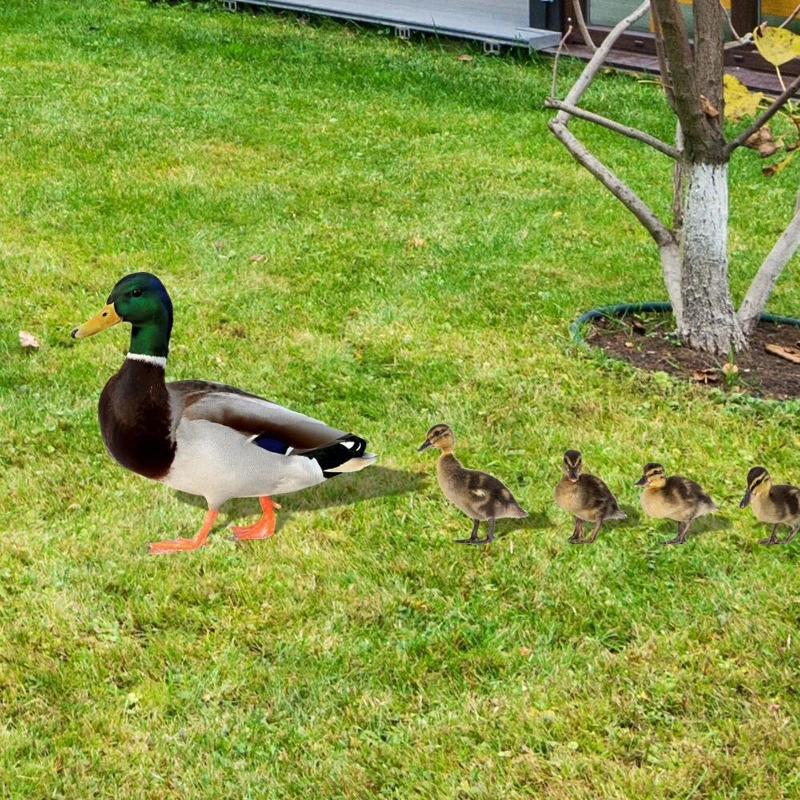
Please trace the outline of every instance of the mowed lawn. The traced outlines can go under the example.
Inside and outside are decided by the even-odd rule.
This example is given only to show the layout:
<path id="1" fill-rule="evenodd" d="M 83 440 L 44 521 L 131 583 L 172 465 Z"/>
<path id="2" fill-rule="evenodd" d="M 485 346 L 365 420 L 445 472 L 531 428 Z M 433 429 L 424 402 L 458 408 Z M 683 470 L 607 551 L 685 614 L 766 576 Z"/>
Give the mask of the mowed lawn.
<path id="1" fill-rule="evenodd" d="M 404 44 L 375 29 L 127 0 L 3 0 L 0 14 L 0 798 L 15 798 L 790 798 L 800 796 L 800 543 L 767 549 L 756 543 L 768 530 L 738 508 L 748 467 L 764 463 L 778 481 L 800 481 L 798 404 L 735 400 L 582 352 L 569 342 L 568 323 L 581 311 L 605 303 L 665 298 L 655 248 L 624 210 L 571 161 L 546 130 L 551 61 L 536 56 L 484 57 L 477 46 L 434 40 Z M 278 534 L 270 541 L 234 545 L 225 528 L 256 519 L 255 499 L 225 506 L 207 549 L 168 557 L 146 557 L 147 541 L 195 533 L 204 504 L 122 470 L 104 452 L 95 415 L 99 393 L 129 344 L 124 326 L 76 343 L 68 331 L 100 309 L 117 278 L 137 269 L 158 273 L 172 294 L 176 315 L 168 375 L 229 382 L 369 438 L 379 466 L 282 499 Z M 461 460 L 502 477 L 532 516 L 498 524 L 501 539 L 485 549 L 454 546 L 471 524 L 439 494 L 432 452 L 415 452 L 430 425 L 442 420 L 455 428 Z M 737 297 L 791 214 L 798 172 L 793 166 L 767 182 L 753 153 L 738 152 L 733 168 L 731 267 Z M 651 459 L 702 482 L 722 508 L 683 547 L 663 548 L 674 527 L 642 518 L 634 482 Z M 570 521 L 551 501 L 565 448 L 581 449 L 586 467 L 608 481 L 630 518 L 608 524 L 592 547 L 569 546 Z M 673 129 L 657 85 L 610 73 L 593 86 L 586 104 L 667 138 Z M 605 132 L 575 125 L 661 213 L 668 210 L 669 162 Z M 798 315 L 797 259 L 778 284 L 769 310 Z M 38 353 L 19 348 L 21 328 L 42 340 Z M 568 61 L 562 66 L 562 88 L 579 69 Z"/>

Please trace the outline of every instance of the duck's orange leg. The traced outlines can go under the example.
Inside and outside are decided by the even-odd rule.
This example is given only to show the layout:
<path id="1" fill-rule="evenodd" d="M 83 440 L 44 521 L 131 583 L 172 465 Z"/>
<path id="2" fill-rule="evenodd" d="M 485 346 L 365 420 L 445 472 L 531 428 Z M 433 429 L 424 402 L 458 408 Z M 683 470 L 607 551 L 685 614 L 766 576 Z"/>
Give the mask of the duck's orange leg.
<path id="1" fill-rule="evenodd" d="M 270 538 L 275 532 L 276 521 L 274 509 L 279 509 L 280 505 L 274 502 L 270 497 L 262 496 L 259 500 L 263 512 L 261 517 L 256 523 L 251 526 L 241 527 L 231 527 L 235 540 L 253 540 Z"/>
<path id="2" fill-rule="evenodd" d="M 219 512 L 218 509 L 209 509 L 200 528 L 194 538 L 178 538 L 171 540 L 150 543 L 149 555 L 154 555 L 194 550 L 205 545 L 208 535 Z"/>

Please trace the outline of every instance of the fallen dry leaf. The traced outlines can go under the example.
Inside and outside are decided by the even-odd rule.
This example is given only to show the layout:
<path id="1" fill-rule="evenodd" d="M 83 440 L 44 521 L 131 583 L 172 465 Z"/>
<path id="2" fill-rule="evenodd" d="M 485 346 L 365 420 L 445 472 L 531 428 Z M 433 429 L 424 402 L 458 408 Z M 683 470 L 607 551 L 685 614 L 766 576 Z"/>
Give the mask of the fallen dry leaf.
<path id="1" fill-rule="evenodd" d="M 459 61 L 467 63 L 472 62 L 474 61 L 474 57 L 468 54 L 461 54 L 457 57 Z"/>
<path id="2" fill-rule="evenodd" d="M 700 100 L 702 109 L 704 113 L 707 116 L 711 118 L 715 118 L 719 116 L 719 111 L 704 95 L 700 95 Z"/>
<path id="3" fill-rule="evenodd" d="M 766 351 L 794 363 L 800 364 L 800 348 L 788 346 L 784 347 L 779 345 L 768 343 L 764 345 Z"/>
<path id="4" fill-rule="evenodd" d="M 722 366 L 722 370 L 726 375 L 733 374 L 739 374 L 739 368 L 736 364 L 726 363 Z"/>
<path id="5" fill-rule="evenodd" d="M 626 341 L 625 343 L 625 347 L 630 348 L 634 348 L 634 343 L 630 341 Z"/>
<path id="6" fill-rule="evenodd" d="M 795 154 L 791 153 L 780 161 L 768 165 L 762 168 L 762 173 L 767 177 L 772 177 L 780 172 L 790 164 Z"/>
<path id="7" fill-rule="evenodd" d="M 220 250 L 224 248 L 226 243 L 222 240 L 217 240 L 218 241 L 215 241 L 213 247 L 214 245 L 215 249 Z"/>
<path id="8" fill-rule="evenodd" d="M 265 257 L 263 254 L 258 253 L 256 254 L 251 255 L 250 260 L 252 262 L 260 262 L 264 261 Z"/>
<path id="9" fill-rule="evenodd" d="M 520 655 L 524 657 L 526 657 L 532 654 L 532 649 L 528 647 L 524 646 L 520 646 L 519 651 Z"/>
<path id="10" fill-rule="evenodd" d="M 746 147 L 757 150 L 762 158 L 768 157 L 778 151 L 778 147 L 773 140 L 771 131 L 769 127 L 765 125 L 749 137 L 745 143 Z"/>
<path id="11" fill-rule="evenodd" d="M 21 330 L 19 333 L 19 343 L 23 348 L 34 349 L 40 349 L 40 342 L 34 335 L 27 331 Z"/>
<path id="12" fill-rule="evenodd" d="M 426 243 L 426 239 L 421 237 L 415 236 L 408 239 L 408 245 L 414 247 L 423 247 Z"/>
<path id="13" fill-rule="evenodd" d="M 636 317 L 633 317 L 631 323 L 633 331 L 640 334 L 644 334 L 646 331 L 646 327 L 642 320 Z"/>
<path id="14" fill-rule="evenodd" d="M 693 379 L 697 382 L 706 384 L 718 382 L 721 378 L 715 369 L 704 369 L 702 370 L 693 370 L 692 375 Z"/>

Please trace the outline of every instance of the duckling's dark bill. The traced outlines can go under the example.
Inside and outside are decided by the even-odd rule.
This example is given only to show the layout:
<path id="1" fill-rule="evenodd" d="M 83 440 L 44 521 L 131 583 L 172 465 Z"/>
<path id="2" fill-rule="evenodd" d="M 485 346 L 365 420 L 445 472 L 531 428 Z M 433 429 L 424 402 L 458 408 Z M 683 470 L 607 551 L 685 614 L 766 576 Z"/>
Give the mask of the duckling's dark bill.
<path id="1" fill-rule="evenodd" d="M 418 446 L 417 452 L 421 452 L 431 447 L 432 445 L 433 444 L 429 441 L 431 440 L 426 440 L 419 448 Z"/>
<path id="2" fill-rule="evenodd" d="M 751 493 L 750 489 L 748 489 L 739 504 L 740 509 L 744 509 L 749 505 L 751 498 Z"/>
<path id="3" fill-rule="evenodd" d="M 106 304 L 97 315 L 82 324 L 71 332 L 71 336 L 76 339 L 90 337 L 122 321 L 122 319 L 117 313 L 113 304 Z"/>

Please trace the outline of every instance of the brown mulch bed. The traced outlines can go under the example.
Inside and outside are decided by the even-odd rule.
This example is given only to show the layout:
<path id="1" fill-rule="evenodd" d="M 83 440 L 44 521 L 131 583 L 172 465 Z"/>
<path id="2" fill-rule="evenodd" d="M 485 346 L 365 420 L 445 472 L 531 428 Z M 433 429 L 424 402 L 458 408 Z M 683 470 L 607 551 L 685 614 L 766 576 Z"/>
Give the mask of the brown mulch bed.
<path id="1" fill-rule="evenodd" d="M 749 349 L 737 355 L 732 365 L 712 356 L 681 347 L 669 334 L 674 328 L 674 321 L 670 314 L 640 314 L 617 318 L 603 318 L 593 321 L 591 332 L 586 338 L 589 344 L 603 349 L 609 356 L 627 361 L 642 369 L 653 371 L 662 371 L 694 383 L 729 391 L 743 392 L 762 397 L 783 400 L 800 396 L 800 365 L 768 352 L 764 346 L 769 344 L 800 352 L 800 327 L 760 322 Z"/>

